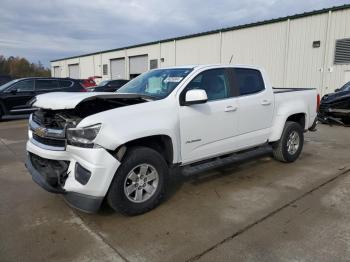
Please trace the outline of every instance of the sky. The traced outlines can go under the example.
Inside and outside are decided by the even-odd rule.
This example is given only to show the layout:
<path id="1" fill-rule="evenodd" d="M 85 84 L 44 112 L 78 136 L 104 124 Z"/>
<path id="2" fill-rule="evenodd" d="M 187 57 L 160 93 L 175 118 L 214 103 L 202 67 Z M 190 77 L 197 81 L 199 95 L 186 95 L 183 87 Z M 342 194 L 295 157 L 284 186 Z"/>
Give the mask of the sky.
<path id="1" fill-rule="evenodd" d="M 32 62 L 40 61 L 46 66 L 50 65 L 50 60 L 116 48 L 211 30 L 285 16 L 345 4 L 350 4 L 350 0 L 243 0 L 239 1 L 231 0 L 111 0 L 0 0 L 0 55 L 25 57 Z"/>

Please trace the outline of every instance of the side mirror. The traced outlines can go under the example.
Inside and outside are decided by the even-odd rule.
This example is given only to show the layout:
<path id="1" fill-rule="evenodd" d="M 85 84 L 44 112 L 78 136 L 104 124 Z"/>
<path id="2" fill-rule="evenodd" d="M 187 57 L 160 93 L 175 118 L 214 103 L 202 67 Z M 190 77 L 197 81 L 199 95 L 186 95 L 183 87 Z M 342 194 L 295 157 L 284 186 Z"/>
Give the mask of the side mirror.
<path id="1" fill-rule="evenodd" d="M 339 92 L 341 90 L 338 88 L 334 90 L 336 91 L 334 92 Z"/>
<path id="2" fill-rule="evenodd" d="M 190 105 L 206 103 L 208 99 L 206 91 L 202 89 L 194 89 L 186 92 L 185 101 L 185 105 Z"/>

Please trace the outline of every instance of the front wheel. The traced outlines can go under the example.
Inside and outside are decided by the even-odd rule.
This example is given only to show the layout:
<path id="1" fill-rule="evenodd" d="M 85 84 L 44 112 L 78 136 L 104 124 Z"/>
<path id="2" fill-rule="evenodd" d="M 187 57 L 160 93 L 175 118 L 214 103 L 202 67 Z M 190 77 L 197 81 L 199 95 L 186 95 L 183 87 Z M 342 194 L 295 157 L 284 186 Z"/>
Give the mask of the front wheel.
<path id="1" fill-rule="evenodd" d="M 144 147 L 136 147 L 128 150 L 128 151 L 121 165 L 118 169 L 113 180 L 107 195 L 107 200 L 110 206 L 115 210 L 127 215 L 135 215 L 144 213 L 156 207 L 161 202 L 164 197 L 166 184 L 168 175 L 168 167 L 166 162 L 162 156 L 156 151 L 150 148 Z"/>
<path id="2" fill-rule="evenodd" d="M 342 122 L 346 125 L 350 125 L 350 116 L 347 116 L 342 118 Z"/>
<path id="3" fill-rule="evenodd" d="M 301 152 L 303 147 L 304 139 L 303 129 L 300 124 L 295 122 L 287 121 L 281 136 L 280 140 L 273 145 L 273 154 L 275 159 L 284 162 L 294 162 L 299 156 Z"/>

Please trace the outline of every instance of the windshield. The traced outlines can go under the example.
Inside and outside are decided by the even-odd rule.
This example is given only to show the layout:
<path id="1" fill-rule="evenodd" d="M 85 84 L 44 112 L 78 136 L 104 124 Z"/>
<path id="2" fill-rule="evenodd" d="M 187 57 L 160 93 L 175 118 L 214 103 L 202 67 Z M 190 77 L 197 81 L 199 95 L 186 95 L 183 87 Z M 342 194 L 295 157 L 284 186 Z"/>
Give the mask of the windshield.
<path id="1" fill-rule="evenodd" d="M 3 91 L 12 85 L 12 84 L 17 82 L 19 80 L 17 79 L 15 80 L 11 80 L 13 81 L 8 82 L 5 84 L 0 86 L 0 91 Z"/>
<path id="2" fill-rule="evenodd" d="M 174 69 L 158 69 L 146 72 L 137 77 L 126 84 L 119 89 L 116 93 L 127 93 L 138 94 L 153 97 L 157 99 L 161 99 L 167 97 L 176 87 L 192 70 L 191 68 L 178 68 Z"/>
<path id="3" fill-rule="evenodd" d="M 341 91 L 350 91 L 350 82 L 347 83 L 340 88 Z"/>

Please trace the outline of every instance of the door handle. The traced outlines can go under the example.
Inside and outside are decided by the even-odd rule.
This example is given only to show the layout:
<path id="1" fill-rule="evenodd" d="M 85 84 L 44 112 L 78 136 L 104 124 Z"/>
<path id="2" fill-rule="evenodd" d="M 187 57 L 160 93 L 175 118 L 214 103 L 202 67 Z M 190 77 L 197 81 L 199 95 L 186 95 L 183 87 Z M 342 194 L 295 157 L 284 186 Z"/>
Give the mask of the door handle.
<path id="1" fill-rule="evenodd" d="M 226 112 L 232 112 L 237 110 L 237 108 L 238 107 L 234 106 L 229 105 L 231 106 L 226 106 L 225 111 Z"/>
<path id="2" fill-rule="evenodd" d="M 271 101 L 266 99 L 265 99 L 261 101 L 261 104 L 264 105 L 270 105 L 271 103 Z"/>

